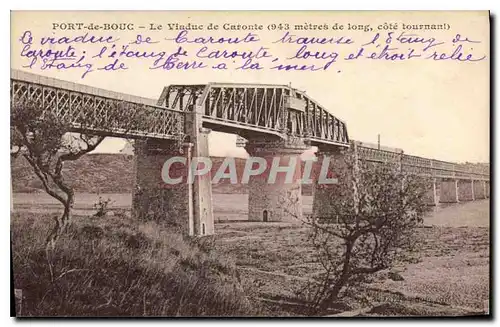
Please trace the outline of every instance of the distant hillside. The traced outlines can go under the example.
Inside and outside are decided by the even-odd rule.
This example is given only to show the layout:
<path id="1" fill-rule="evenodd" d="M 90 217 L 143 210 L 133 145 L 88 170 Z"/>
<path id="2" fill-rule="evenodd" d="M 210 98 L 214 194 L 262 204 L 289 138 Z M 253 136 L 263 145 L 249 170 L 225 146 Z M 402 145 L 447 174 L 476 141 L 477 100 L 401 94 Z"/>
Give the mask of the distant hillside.
<path id="1" fill-rule="evenodd" d="M 65 175 L 74 187 L 76 192 L 99 193 L 131 193 L 134 182 L 134 156 L 126 154 L 89 154 L 81 158 L 76 162 L 69 162 L 65 168 Z M 24 158 L 20 157 L 12 161 L 11 168 L 14 192 L 22 192 L 26 193 L 37 192 L 43 192 L 43 186 Z M 228 179 L 222 179 L 220 184 L 213 185 L 213 193 L 247 193 L 247 185 L 238 184 L 234 185 L 230 184 Z M 235 158 L 238 174 L 242 174 L 241 173 L 245 164 L 245 159 Z M 220 157 L 213 157 L 213 171 L 216 171 L 224 159 Z M 303 194 L 311 194 L 311 187 L 308 185 L 303 185 Z"/>
<path id="2" fill-rule="evenodd" d="M 127 193 L 131 192 L 134 179 L 133 165 L 134 157 L 130 155 L 114 154 L 91 154 L 84 156 L 77 161 L 67 163 L 64 172 L 65 175 L 72 184 L 77 192 L 104 193 Z M 43 191 L 43 187 L 37 176 L 33 173 L 32 169 L 24 158 L 20 156 L 16 159 L 12 161 L 12 165 L 11 169 L 13 182 L 13 192 L 28 192 Z"/>

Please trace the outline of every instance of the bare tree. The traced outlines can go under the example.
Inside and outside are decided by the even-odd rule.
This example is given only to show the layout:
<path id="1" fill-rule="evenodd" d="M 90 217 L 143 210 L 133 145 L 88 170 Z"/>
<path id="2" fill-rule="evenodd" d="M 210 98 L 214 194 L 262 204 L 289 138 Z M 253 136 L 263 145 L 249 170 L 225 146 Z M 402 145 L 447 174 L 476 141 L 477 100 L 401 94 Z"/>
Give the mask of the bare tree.
<path id="1" fill-rule="evenodd" d="M 69 180 L 68 182 L 63 173 L 65 162 L 74 161 L 86 154 L 96 149 L 109 134 L 119 128 L 122 133 L 135 128 L 144 123 L 143 111 L 132 108 L 124 103 L 110 103 L 105 113 L 98 114 L 90 107 L 82 108 L 77 119 L 69 115 L 63 115 L 32 101 L 18 101 L 11 104 L 11 158 L 21 155 L 25 158 L 41 182 L 46 192 L 61 203 L 64 208 L 62 215 L 54 218 L 55 224 L 47 238 L 47 245 L 54 246 L 56 241 L 67 225 L 70 220 L 74 201 L 74 191 Z M 82 133 L 75 133 L 75 131 L 82 131 Z"/>
<path id="2" fill-rule="evenodd" d="M 311 228 L 311 242 L 315 249 L 316 258 L 323 268 L 323 272 L 309 289 L 308 299 L 315 314 L 325 312 L 332 303 L 342 298 L 351 287 L 360 285 L 368 276 L 382 270 L 392 267 L 396 260 L 413 247 L 415 239 L 415 230 L 421 223 L 427 208 L 424 202 L 425 194 L 428 189 L 428 181 L 424 178 L 402 172 L 398 164 L 371 164 L 359 161 L 354 152 L 350 150 L 335 162 L 334 171 L 338 178 L 338 184 L 328 185 L 330 208 L 334 214 L 327 217 L 309 217 L 305 223 Z"/>

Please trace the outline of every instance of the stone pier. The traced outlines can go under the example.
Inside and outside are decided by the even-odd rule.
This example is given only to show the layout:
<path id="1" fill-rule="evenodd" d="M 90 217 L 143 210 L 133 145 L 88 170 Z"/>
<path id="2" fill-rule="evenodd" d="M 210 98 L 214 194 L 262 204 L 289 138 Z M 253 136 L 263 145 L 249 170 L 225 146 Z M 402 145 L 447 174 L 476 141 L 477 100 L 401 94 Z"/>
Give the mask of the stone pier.
<path id="1" fill-rule="evenodd" d="M 486 197 L 486 192 L 485 181 L 475 180 L 474 179 L 473 184 L 474 198 L 477 199 L 485 199 Z"/>
<path id="2" fill-rule="evenodd" d="M 466 201 L 474 201 L 475 197 L 474 196 L 473 181 L 471 180 L 458 180 L 457 184 L 458 186 L 458 198 L 459 202 Z"/>
<path id="3" fill-rule="evenodd" d="M 459 201 L 458 196 L 458 184 L 457 180 L 453 179 L 443 179 L 440 184 L 440 191 L 439 202 L 442 203 L 456 203 Z"/>
<path id="4" fill-rule="evenodd" d="M 266 168 L 261 173 L 249 176 L 248 184 L 249 188 L 248 208 L 248 221 L 296 221 L 302 219 L 302 206 L 301 183 L 302 174 L 301 169 L 301 162 L 300 155 L 309 147 L 302 143 L 296 144 L 288 144 L 279 141 L 269 142 L 249 140 L 245 147 L 250 157 L 261 158 L 266 162 Z M 253 162 L 254 159 L 248 159 L 247 164 L 252 161 L 252 166 L 244 168 L 247 172 L 251 169 L 256 171 L 264 163 Z M 285 172 L 289 166 L 290 168 L 289 172 Z M 271 180 L 275 177 L 275 181 Z"/>
<path id="5" fill-rule="evenodd" d="M 183 157 L 187 162 L 191 162 L 191 158 L 192 144 L 186 144 L 180 146 L 173 142 L 159 142 L 155 140 L 148 140 L 146 141 L 136 141 L 134 145 L 135 159 L 134 165 L 135 171 L 135 187 L 133 191 L 133 205 L 132 212 L 134 217 L 145 221 L 152 220 L 161 223 L 165 223 L 174 228 L 191 233 L 193 232 L 192 197 L 193 193 L 192 189 L 192 185 L 188 184 L 184 177 L 182 182 L 176 185 L 171 185 L 165 184 L 162 178 L 162 169 L 165 162 L 172 157 Z M 171 170 L 171 177 L 174 178 L 185 176 L 187 171 L 185 165 L 174 165 Z"/>
<path id="6" fill-rule="evenodd" d="M 152 220 L 167 224 L 176 230 L 186 234 L 200 236 L 214 234 L 214 220 L 212 202 L 211 177 L 210 172 L 202 176 L 197 176 L 190 182 L 188 178 L 190 167 L 194 157 L 209 157 L 208 146 L 208 135 L 210 131 L 201 127 L 202 108 L 196 108 L 196 111 L 186 114 L 185 127 L 189 134 L 188 142 L 180 142 L 176 140 L 158 140 L 150 139 L 135 142 L 135 161 L 136 185 L 133 194 L 133 216 L 142 220 Z M 178 184 L 166 183 L 162 177 L 162 172 L 173 179 L 178 180 Z M 177 157 L 167 170 L 165 161 Z"/>
<path id="7" fill-rule="evenodd" d="M 329 158 L 328 175 L 332 175 L 335 171 L 335 167 L 338 167 L 341 161 L 341 153 L 340 148 L 334 148 L 329 151 L 321 151 L 316 153 L 317 159 L 314 179 L 313 190 L 314 197 L 313 198 L 313 217 L 321 219 L 330 219 L 336 215 L 335 211 L 332 205 L 332 199 L 335 195 L 335 191 L 336 185 L 324 184 L 319 183 L 318 179 L 321 172 L 321 166 L 324 161 L 325 157 Z M 326 176 L 330 178 L 334 176 Z"/>

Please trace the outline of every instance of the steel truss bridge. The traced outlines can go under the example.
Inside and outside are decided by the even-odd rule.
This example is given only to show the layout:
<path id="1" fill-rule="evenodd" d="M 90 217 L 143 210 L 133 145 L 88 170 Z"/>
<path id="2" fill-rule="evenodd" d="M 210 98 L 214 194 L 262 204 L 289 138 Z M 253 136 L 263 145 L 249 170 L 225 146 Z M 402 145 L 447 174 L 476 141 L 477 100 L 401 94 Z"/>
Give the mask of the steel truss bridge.
<path id="1" fill-rule="evenodd" d="M 123 133 L 119 126 L 108 133 L 114 136 L 121 136 L 135 138 L 182 139 L 186 137 L 184 122 L 187 113 L 201 111 L 203 126 L 219 131 L 224 131 L 246 136 L 250 133 L 274 136 L 280 139 L 299 138 L 312 145 L 321 144 L 328 144 L 347 147 L 349 143 L 346 124 L 331 114 L 323 107 L 304 93 L 287 86 L 256 84 L 224 84 L 212 83 L 201 85 L 172 85 L 165 87 L 158 101 L 105 90 L 20 71 L 11 70 L 11 101 L 22 100 L 32 100 L 58 115 L 71 118 L 76 132 L 82 132 L 79 128 L 82 118 L 106 119 L 106 109 L 111 105 L 118 103 L 124 104 L 126 110 L 134 111 L 141 110 L 145 121 L 141 128 Z"/>
<path id="2" fill-rule="evenodd" d="M 100 120 L 107 119 L 107 109 L 110 105 L 123 104 L 124 110 L 141 111 L 144 121 L 138 129 L 125 131 L 119 125 L 109 131 L 103 132 L 111 136 L 134 138 L 148 138 L 184 141 L 187 137 L 185 123 L 187 114 L 195 112 L 202 115 L 203 126 L 218 131 L 233 133 L 246 138 L 253 134 L 259 134 L 280 139 L 302 139 L 306 143 L 312 145 L 348 147 L 350 143 L 345 122 L 337 118 L 318 103 L 303 92 L 284 85 L 217 83 L 186 85 L 171 85 L 164 88 L 159 100 L 144 98 L 110 91 L 16 70 L 11 70 L 10 93 L 11 101 L 32 100 L 61 117 L 68 117 L 71 121 L 75 132 L 86 132 L 81 127 L 82 118 Z M 358 146 L 358 151 L 361 159 L 376 162 L 399 162 L 405 170 L 424 175 L 443 178 L 489 180 L 489 168 L 458 164 L 413 156 L 390 151 Z"/>

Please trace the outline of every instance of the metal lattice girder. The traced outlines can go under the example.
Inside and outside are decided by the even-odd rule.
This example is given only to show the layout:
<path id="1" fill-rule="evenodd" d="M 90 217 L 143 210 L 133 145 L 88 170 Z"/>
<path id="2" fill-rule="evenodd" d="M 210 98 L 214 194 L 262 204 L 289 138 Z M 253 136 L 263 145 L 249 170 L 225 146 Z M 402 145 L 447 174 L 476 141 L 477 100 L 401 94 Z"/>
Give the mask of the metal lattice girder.
<path id="1" fill-rule="evenodd" d="M 377 149 L 369 147 L 357 146 L 358 153 L 358 157 L 363 160 L 374 162 L 387 163 L 399 163 L 401 159 L 401 153 Z"/>
<path id="2" fill-rule="evenodd" d="M 304 111 L 298 117 L 303 130 L 314 145 L 327 144 L 332 144 L 344 146 L 349 146 L 349 139 L 347 131 L 346 123 L 334 116 L 317 102 L 309 97 L 304 92 L 296 91 L 294 96 L 304 101 L 305 105 Z"/>
<path id="3" fill-rule="evenodd" d="M 313 145 L 320 144 L 330 144 L 336 146 L 348 146 L 349 140 L 345 123 L 334 116 L 317 103 L 302 92 L 284 85 L 223 83 L 211 83 L 204 85 L 172 85 L 165 87 L 157 104 L 163 106 L 183 111 L 189 111 L 196 106 L 200 106 L 203 113 L 203 121 L 212 128 L 224 131 L 250 130 L 267 134 L 273 134 L 283 138 L 291 137 L 298 138 L 308 141 Z"/>
<path id="4" fill-rule="evenodd" d="M 158 101 L 157 100 L 157 105 L 163 107 L 181 111 L 192 111 L 198 100 L 204 91 L 207 85 L 197 85 L 171 85 L 164 88 L 162 93 Z"/>
<path id="5" fill-rule="evenodd" d="M 82 130 L 96 132 L 116 136 L 156 138 L 161 139 L 181 139 L 184 135 L 184 125 L 185 113 L 180 111 L 155 105 L 153 100 L 108 91 L 37 75 L 13 70 L 11 80 L 11 101 L 22 100 L 31 100 L 61 117 L 69 117 L 74 127 L 74 131 L 81 132 Z M 109 121 L 107 108 L 118 104 L 123 105 L 123 110 L 127 110 L 132 115 L 136 112 L 141 111 L 141 121 L 138 128 L 131 130 L 118 123 L 106 131 L 92 130 L 92 126 L 101 126 Z M 85 120 L 85 129 L 81 126 Z"/>
<path id="6" fill-rule="evenodd" d="M 357 145 L 358 159 L 370 162 L 385 163 L 393 163 L 400 164 L 403 171 L 410 173 L 437 178 L 471 179 L 476 180 L 490 180 L 488 170 L 480 166 L 476 167 L 425 158 L 404 154 L 401 152 L 390 151 L 364 146 Z"/>
<path id="7" fill-rule="evenodd" d="M 281 138 L 300 138 L 313 145 L 322 144 L 330 144 L 336 146 L 348 146 L 349 142 L 345 123 L 336 118 L 304 93 L 283 85 L 241 84 L 172 85 L 165 87 L 158 101 L 126 95 L 37 75 L 13 70 L 11 81 L 11 99 L 30 99 L 42 105 L 48 110 L 52 110 L 55 114 L 72 119 L 77 131 L 83 120 L 93 119 L 102 123 L 109 120 L 107 108 L 115 102 L 127 103 L 127 110 L 140 110 L 147 114 L 142 129 L 128 132 L 127 137 L 176 138 L 184 134 L 184 113 L 193 111 L 196 106 L 202 107 L 204 123 L 215 129 L 231 129 L 237 133 L 241 130 L 251 130 L 266 134 L 274 134 Z M 119 135 L 124 132 L 117 125 L 113 133 Z"/>
<path id="8" fill-rule="evenodd" d="M 284 100 L 286 93 L 286 89 L 279 87 L 270 86 L 252 87 L 242 87 L 230 84 L 229 85 L 211 84 L 200 104 L 204 109 L 204 121 L 209 121 L 223 125 L 250 127 L 257 128 L 264 131 L 270 131 L 286 135 L 287 129 L 285 124 L 285 120 L 287 113 Z"/>

